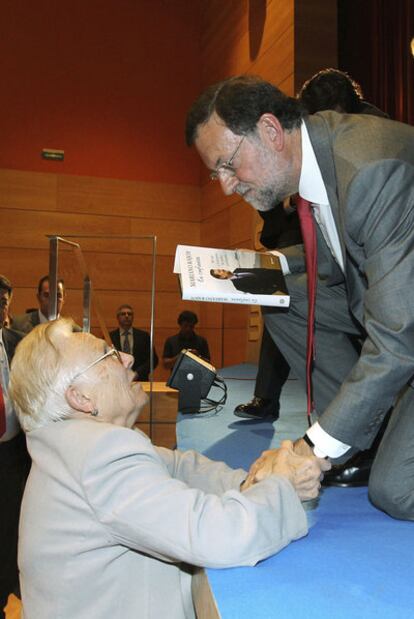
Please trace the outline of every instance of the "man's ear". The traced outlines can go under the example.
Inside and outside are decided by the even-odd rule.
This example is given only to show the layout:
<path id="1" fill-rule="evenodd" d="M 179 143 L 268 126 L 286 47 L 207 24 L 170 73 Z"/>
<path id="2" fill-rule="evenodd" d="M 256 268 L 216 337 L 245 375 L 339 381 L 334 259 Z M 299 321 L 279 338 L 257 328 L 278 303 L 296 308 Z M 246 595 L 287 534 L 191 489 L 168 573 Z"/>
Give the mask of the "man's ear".
<path id="1" fill-rule="evenodd" d="M 65 393 L 65 397 L 67 401 L 71 408 L 77 411 L 87 413 L 85 414 L 90 414 L 95 408 L 89 397 L 85 396 L 81 392 L 76 386 L 70 385 Z"/>
<path id="2" fill-rule="evenodd" d="M 284 130 L 277 117 L 270 113 L 265 113 L 260 118 L 257 125 L 259 133 L 264 144 L 266 144 L 271 148 L 279 152 L 283 150 L 285 140 L 284 137 Z"/>

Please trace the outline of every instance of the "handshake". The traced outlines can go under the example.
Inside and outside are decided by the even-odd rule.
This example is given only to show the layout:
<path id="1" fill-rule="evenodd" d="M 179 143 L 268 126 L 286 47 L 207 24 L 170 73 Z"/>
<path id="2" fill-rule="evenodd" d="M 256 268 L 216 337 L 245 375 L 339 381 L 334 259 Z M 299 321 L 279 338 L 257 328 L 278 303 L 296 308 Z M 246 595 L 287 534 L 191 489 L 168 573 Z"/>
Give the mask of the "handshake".
<path id="1" fill-rule="evenodd" d="M 264 451 L 260 457 L 254 462 L 250 468 L 248 476 L 242 486 L 242 491 L 246 490 L 254 484 L 271 475 L 278 475 L 286 478 L 291 482 L 299 497 L 303 501 L 314 499 L 318 496 L 324 472 L 331 468 L 330 462 L 325 459 L 317 458 L 301 438 L 300 439 L 294 443 L 288 440 L 282 441 L 280 448 Z"/>

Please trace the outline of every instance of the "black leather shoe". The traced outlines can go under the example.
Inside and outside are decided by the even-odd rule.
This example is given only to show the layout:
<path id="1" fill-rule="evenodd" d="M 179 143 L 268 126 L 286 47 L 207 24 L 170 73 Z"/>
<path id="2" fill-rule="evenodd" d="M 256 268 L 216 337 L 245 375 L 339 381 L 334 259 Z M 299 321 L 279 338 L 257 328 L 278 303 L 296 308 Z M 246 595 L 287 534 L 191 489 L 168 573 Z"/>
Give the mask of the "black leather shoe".
<path id="1" fill-rule="evenodd" d="M 322 481 L 322 486 L 352 487 L 367 486 L 373 461 L 372 454 L 368 455 L 363 452 L 358 453 L 342 465 L 334 465 L 331 470 L 326 472 Z"/>
<path id="2" fill-rule="evenodd" d="M 234 414 L 239 417 L 250 419 L 254 419 L 261 420 L 271 416 L 273 419 L 277 419 L 279 415 L 279 404 L 273 400 L 261 398 L 255 396 L 249 403 L 238 405 L 234 410 Z"/>

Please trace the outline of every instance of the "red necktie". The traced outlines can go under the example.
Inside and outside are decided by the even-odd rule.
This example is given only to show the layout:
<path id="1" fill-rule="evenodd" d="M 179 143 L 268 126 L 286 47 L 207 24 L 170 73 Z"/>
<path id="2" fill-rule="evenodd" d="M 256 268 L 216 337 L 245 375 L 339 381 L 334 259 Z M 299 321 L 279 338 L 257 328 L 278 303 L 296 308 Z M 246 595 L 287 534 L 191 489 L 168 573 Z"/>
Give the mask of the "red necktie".
<path id="1" fill-rule="evenodd" d="M 309 202 L 299 196 L 296 201 L 305 252 L 305 258 L 307 274 L 308 298 L 307 350 L 306 359 L 307 408 L 308 423 L 311 425 L 311 414 L 314 408 L 312 394 L 312 366 L 315 354 L 314 332 L 315 314 L 316 289 L 317 285 L 317 252 L 315 224 Z"/>
<path id="2" fill-rule="evenodd" d="M 2 387 L 0 382 L 0 438 L 5 433 L 6 429 L 6 421 L 5 410 L 5 406 Z"/>

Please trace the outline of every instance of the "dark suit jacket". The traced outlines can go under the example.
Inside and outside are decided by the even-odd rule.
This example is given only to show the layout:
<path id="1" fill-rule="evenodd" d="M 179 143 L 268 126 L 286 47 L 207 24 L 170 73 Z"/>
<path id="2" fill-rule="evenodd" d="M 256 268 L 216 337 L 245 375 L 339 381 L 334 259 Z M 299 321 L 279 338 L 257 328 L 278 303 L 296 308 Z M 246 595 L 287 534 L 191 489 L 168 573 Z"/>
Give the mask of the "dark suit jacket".
<path id="1" fill-rule="evenodd" d="M 16 330 L 3 327 L 2 332 L 3 341 L 9 363 L 9 365 L 14 355 L 15 350 L 17 345 L 22 338 L 23 334 L 16 331 Z"/>
<path id="2" fill-rule="evenodd" d="M 148 381 L 150 369 L 150 337 L 147 332 L 133 327 L 133 339 L 134 341 L 132 353 L 134 357 L 134 363 L 132 368 L 138 375 L 138 379 L 141 381 Z M 120 339 L 120 335 L 119 328 L 109 333 L 114 346 L 118 350 L 122 350 Z M 153 357 L 154 369 L 158 366 L 158 358 L 154 346 L 153 351 Z"/>
<path id="3" fill-rule="evenodd" d="M 320 424 L 328 433 L 347 444 L 363 449 L 370 445 L 386 413 L 406 384 L 413 379 L 414 370 L 414 127 L 373 116 L 343 115 L 332 112 L 321 112 L 305 119 L 315 154 L 319 164 L 340 239 L 345 267 L 345 277 L 349 307 L 354 316 L 366 332 L 367 336 L 359 359 L 339 392 L 319 420 Z M 344 278 L 331 256 L 332 277 Z M 328 256 L 323 238 L 318 236 L 318 250 Z"/>
<path id="4" fill-rule="evenodd" d="M 13 317 L 12 324 L 12 328 L 23 333 L 27 334 L 36 326 L 40 323 L 38 311 L 36 309 L 35 311 L 26 313 Z"/>
<path id="5" fill-rule="evenodd" d="M 229 280 L 234 286 L 238 290 L 242 292 L 254 294 L 272 294 L 278 291 L 280 292 L 284 292 L 283 278 L 278 270 L 262 268 L 238 268 L 234 270 L 234 274 L 238 274 L 249 273 L 249 276 Z"/>
<path id="6" fill-rule="evenodd" d="M 284 208 L 283 203 L 279 203 L 273 209 L 266 211 L 258 211 L 258 213 L 263 220 L 263 226 L 260 237 L 260 241 L 264 247 L 269 249 L 282 248 L 295 245 L 302 243 L 302 239 L 299 220 L 296 210 L 288 214 Z"/>
<path id="7" fill-rule="evenodd" d="M 28 333 L 35 327 L 40 324 L 40 322 L 38 310 L 34 310 L 34 311 L 13 317 L 12 322 L 12 328 L 24 334 Z M 74 333 L 83 331 L 79 325 L 75 324 L 73 328 Z"/>

